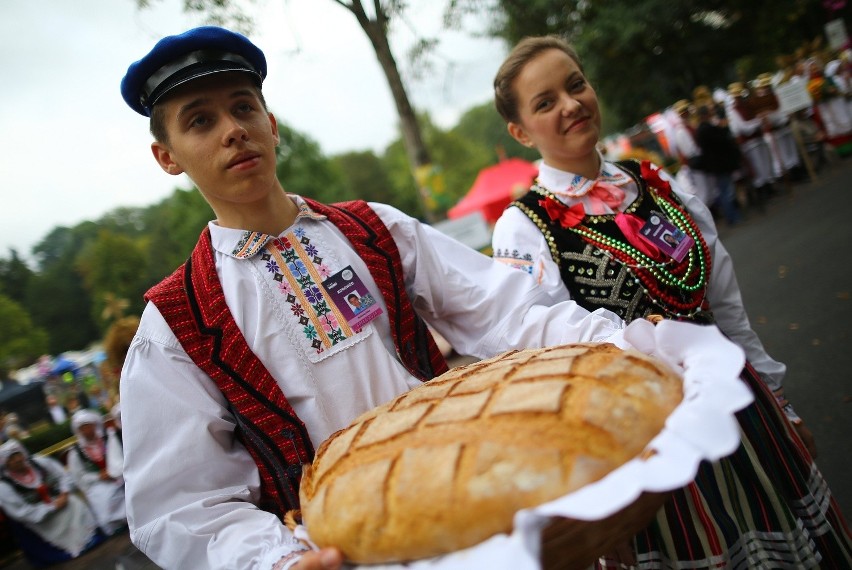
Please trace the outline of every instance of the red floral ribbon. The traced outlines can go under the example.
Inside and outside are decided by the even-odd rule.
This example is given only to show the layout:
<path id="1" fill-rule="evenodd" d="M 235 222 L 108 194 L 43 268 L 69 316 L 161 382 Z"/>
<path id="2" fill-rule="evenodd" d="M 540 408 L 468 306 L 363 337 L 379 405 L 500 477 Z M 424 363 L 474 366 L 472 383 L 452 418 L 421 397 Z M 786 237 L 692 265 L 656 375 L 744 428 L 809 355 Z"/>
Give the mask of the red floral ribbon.
<path id="1" fill-rule="evenodd" d="M 641 177 L 651 186 L 655 188 L 663 195 L 668 195 L 672 192 L 670 183 L 660 176 L 661 168 L 657 167 L 648 161 L 641 161 L 640 165 L 641 171 Z"/>
<path id="2" fill-rule="evenodd" d="M 551 220 L 557 222 L 564 228 L 571 228 L 575 227 L 581 223 L 585 216 L 585 211 L 582 203 L 577 203 L 570 207 L 556 200 L 546 198 L 539 200 L 539 205 L 544 208 Z"/>

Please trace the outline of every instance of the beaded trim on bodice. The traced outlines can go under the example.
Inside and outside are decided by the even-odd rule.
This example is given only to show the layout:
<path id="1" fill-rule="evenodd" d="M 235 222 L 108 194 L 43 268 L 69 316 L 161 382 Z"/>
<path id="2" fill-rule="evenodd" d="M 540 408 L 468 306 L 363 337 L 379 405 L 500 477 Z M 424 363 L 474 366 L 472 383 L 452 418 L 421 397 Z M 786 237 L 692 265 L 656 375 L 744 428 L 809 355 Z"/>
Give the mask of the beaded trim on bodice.
<path id="1" fill-rule="evenodd" d="M 647 219 L 653 210 L 662 213 L 694 240 L 694 244 L 683 261 L 652 259 L 629 244 L 615 220 L 615 215 L 585 216 L 579 225 L 565 228 L 550 218 L 541 202 L 559 199 L 536 183 L 524 197 L 511 204 L 524 212 L 543 234 L 554 261 L 560 269 L 562 279 L 574 299 L 582 306 L 590 310 L 606 308 L 628 321 L 655 313 L 671 318 L 705 323 L 713 322 L 705 298 L 710 269 L 709 251 L 695 223 L 674 195 L 656 191 L 638 175 L 636 162 L 619 163 L 635 180 L 639 189 L 638 197 L 624 212 Z"/>

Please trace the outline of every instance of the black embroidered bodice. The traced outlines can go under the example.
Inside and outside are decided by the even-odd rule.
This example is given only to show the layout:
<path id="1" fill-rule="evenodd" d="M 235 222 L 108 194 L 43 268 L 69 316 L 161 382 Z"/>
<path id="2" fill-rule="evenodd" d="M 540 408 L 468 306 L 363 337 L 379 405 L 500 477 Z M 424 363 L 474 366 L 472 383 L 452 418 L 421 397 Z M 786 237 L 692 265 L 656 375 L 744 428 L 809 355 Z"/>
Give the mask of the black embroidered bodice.
<path id="1" fill-rule="evenodd" d="M 660 314 L 668 318 L 705 323 L 713 322 L 704 297 L 711 264 L 703 240 L 695 228 L 682 221 L 672 220 L 681 229 L 693 235 L 695 242 L 685 261 L 679 265 L 669 259 L 670 270 L 681 277 L 666 284 L 665 279 L 655 279 L 652 272 L 641 261 L 622 254 L 619 248 L 629 250 L 624 234 L 615 222 L 615 215 L 586 216 L 578 228 L 566 228 L 551 219 L 541 202 L 546 199 L 559 200 L 544 188 L 534 185 L 530 192 L 511 204 L 520 209 L 541 231 L 550 248 L 552 258 L 560 269 L 562 279 L 574 300 L 583 307 L 591 311 L 602 308 L 612 311 L 627 322 L 653 314 Z M 652 212 L 663 212 L 665 207 L 678 209 L 682 215 L 689 216 L 675 195 L 662 196 L 641 178 L 638 164 L 634 160 L 616 163 L 633 177 L 638 187 L 638 197 L 625 211 L 644 220 L 648 219 Z M 589 239 L 589 233 L 596 235 L 601 239 Z M 706 262 L 706 274 L 698 275 L 703 269 Z M 602 244 L 602 240 L 614 246 L 608 247 Z"/>

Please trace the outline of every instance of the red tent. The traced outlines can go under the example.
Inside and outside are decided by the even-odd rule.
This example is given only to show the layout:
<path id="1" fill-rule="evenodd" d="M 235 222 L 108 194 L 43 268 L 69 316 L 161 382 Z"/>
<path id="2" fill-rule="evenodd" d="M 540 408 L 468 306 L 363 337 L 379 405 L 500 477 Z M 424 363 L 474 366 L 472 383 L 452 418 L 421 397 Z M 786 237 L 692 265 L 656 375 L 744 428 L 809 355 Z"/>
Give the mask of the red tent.
<path id="1" fill-rule="evenodd" d="M 538 167 L 534 164 L 518 158 L 508 158 L 495 165 L 482 169 L 479 173 L 473 185 L 466 195 L 452 208 L 448 212 L 448 218 L 453 219 L 459 218 L 479 210 L 488 222 L 493 224 L 500 216 L 507 205 L 512 201 L 525 193 L 538 173 Z"/>

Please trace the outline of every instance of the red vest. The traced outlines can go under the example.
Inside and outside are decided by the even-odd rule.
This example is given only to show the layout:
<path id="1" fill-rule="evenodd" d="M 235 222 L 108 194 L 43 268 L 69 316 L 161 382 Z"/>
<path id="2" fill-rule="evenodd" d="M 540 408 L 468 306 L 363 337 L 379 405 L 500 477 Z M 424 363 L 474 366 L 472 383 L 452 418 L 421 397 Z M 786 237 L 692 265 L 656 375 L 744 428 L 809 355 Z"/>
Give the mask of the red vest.
<path id="1" fill-rule="evenodd" d="M 146 293 L 145 299 L 155 304 L 194 363 L 215 381 L 230 405 L 237 424 L 236 433 L 257 463 L 261 479 L 261 497 L 258 506 L 281 517 L 289 510 L 299 507 L 298 489 L 303 465 L 313 460 L 314 449 L 303 422 L 299 419 L 275 380 L 249 347 L 226 303 L 223 290 L 217 275 L 209 230 L 205 228 L 189 260 L 171 275 Z M 400 256 L 389 230 L 364 200 L 328 205 L 306 199 L 311 208 L 324 215 L 341 230 L 367 265 L 386 303 L 393 339 L 401 362 L 412 375 L 425 381 L 446 371 L 447 365 L 424 322 L 416 313 L 405 290 Z"/>

